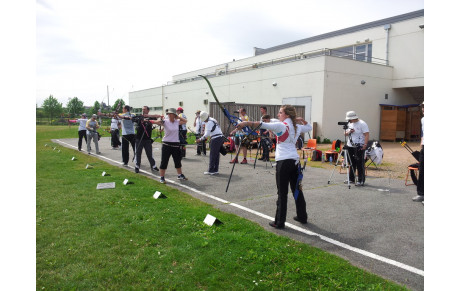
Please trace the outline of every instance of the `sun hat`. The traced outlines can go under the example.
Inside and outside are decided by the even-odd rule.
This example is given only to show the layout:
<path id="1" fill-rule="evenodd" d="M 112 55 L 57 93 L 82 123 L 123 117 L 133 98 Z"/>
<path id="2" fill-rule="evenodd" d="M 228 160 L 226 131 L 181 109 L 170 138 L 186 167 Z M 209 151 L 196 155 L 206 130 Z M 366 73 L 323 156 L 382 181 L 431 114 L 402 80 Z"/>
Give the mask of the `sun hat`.
<path id="1" fill-rule="evenodd" d="M 168 108 L 170 109 L 166 109 L 166 114 L 172 114 L 177 115 L 177 112 L 175 108 Z"/>
<path id="2" fill-rule="evenodd" d="M 203 111 L 200 113 L 200 118 L 202 121 L 206 121 L 209 117 L 209 114 L 207 112 Z"/>
<path id="3" fill-rule="evenodd" d="M 358 117 L 355 112 L 356 111 L 349 111 L 346 113 L 346 117 L 345 119 L 349 121 L 350 120 L 358 119 Z"/>

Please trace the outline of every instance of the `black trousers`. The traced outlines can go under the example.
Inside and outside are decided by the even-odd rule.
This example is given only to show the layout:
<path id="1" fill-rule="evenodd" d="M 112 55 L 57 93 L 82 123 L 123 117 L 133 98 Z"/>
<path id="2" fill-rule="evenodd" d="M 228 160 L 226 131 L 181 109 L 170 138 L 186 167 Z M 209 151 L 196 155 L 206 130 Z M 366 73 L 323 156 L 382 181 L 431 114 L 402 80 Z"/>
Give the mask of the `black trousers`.
<path id="1" fill-rule="evenodd" d="M 119 139 L 119 129 L 111 129 L 111 146 L 113 147 L 117 147 L 122 144 L 121 143 Z"/>
<path id="2" fill-rule="evenodd" d="M 419 174 L 417 186 L 417 194 L 419 195 L 424 196 L 424 146 L 423 144 L 420 153 L 419 160 L 420 164 L 419 169 Z"/>
<path id="3" fill-rule="evenodd" d="M 275 218 L 275 224 L 283 226 L 285 224 L 287 212 L 287 204 L 289 187 L 291 188 L 292 194 L 294 194 L 296 186 L 298 175 L 298 168 L 295 160 L 289 159 L 287 160 L 277 161 L 276 168 L 276 181 L 278 192 L 278 196 L 276 213 Z M 296 201 L 295 201 L 297 217 L 302 221 L 306 221 L 307 219 L 306 204 L 304 196 L 302 191 L 299 191 L 299 193 Z"/>
<path id="4" fill-rule="evenodd" d="M 261 140 L 261 144 L 263 151 L 262 155 L 262 159 L 267 160 L 269 160 L 269 156 L 270 150 L 271 141 L 270 141 L 269 137 L 263 137 Z"/>
<path id="5" fill-rule="evenodd" d="M 181 162 L 181 148 L 180 143 L 164 142 L 163 141 L 160 169 L 165 170 L 166 170 L 169 162 L 170 156 L 171 158 L 172 155 L 175 166 L 176 170 L 177 169 L 182 167 Z"/>
<path id="6" fill-rule="evenodd" d="M 208 172 L 215 173 L 213 172 L 218 172 L 219 168 L 220 156 L 220 151 L 222 146 L 224 142 L 224 138 L 222 135 L 221 137 L 217 137 L 210 140 L 210 154 Z"/>
<path id="7" fill-rule="evenodd" d="M 128 164 L 129 160 L 129 144 L 131 144 L 133 151 L 134 154 L 135 150 L 135 135 L 133 134 L 129 134 L 127 135 L 123 135 L 122 138 L 122 160 L 124 164 Z"/>
<path id="8" fill-rule="evenodd" d="M 362 149 L 362 146 L 357 146 L 356 150 L 350 148 L 348 152 L 349 152 L 350 156 L 350 163 L 351 165 L 349 173 L 349 181 L 354 182 L 355 180 L 355 171 L 357 171 L 358 177 L 357 177 L 358 182 L 364 183 L 365 181 L 365 161 L 364 156 L 366 151 Z"/>
<path id="9" fill-rule="evenodd" d="M 206 142 L 207 141 L 203 140 L 201 142 L 197 144 L 197 154 L 200 155 L 203 153 L 203 155 L 206 155 Z M 197 140 L 198 139 L 202 136 L 199 134 L 195 134 Z"/>
<path id="10" fill-rule="evenodd" d="M 85 145 L 87 142 L 86 129 L 84 130 L 79 130 L 78 133 L 79 137 L 78 144 L 78 149 L 81 150 L 82 148 L 82 140 L 84 137 L 85 141 Z"/>
<path id="11" fill-rule="evenodd" d="M 152 140 L 150 139 L 141 139 L 143 140 L 136 139 L 136 143 L 135 145 L 136 149 L 135 156 L 135 166 L 136 168 L 140 168 L 142 152 L 145 148 L 145 152 L 150 164 L 150 168 L 156 165 L 153 157 L 152 148 Z"/>

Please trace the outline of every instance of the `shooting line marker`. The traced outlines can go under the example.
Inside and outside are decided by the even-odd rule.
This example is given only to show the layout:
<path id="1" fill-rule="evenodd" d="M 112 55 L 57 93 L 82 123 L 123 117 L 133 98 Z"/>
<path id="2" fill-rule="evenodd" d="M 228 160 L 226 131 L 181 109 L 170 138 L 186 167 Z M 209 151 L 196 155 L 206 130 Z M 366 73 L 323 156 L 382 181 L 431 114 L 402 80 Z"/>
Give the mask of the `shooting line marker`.
<path id="1" fill-rule="evenodd" d="M 98 190 L 103 189 L 108 189 L 115 188 L 115 182 L 111 182 L 109 183 L 99 183 L 97 184 L 97 188 Z"/>
<path id="2" fill-rule="evenodd" d="M 158 191 L 156 191 L 153 196 L 154 199 L 163 198 L 167 198 L 165 195 Z"/>
<path id="3" fill-rule="evenodd" d="M 205 217 L 204 223 L 210 226 L 212 226 L 214 224 L 219 225 L 217 224 L 222 224 L 222 222 L 215 217 L 209 214 L 207 214 L 206 219 Z"/>
<path id="4" fill-rule="evenodd" d="M 73 161 L 76 160 L 75 156 L 74 158 L 73 156 L 71 160 Z"/>

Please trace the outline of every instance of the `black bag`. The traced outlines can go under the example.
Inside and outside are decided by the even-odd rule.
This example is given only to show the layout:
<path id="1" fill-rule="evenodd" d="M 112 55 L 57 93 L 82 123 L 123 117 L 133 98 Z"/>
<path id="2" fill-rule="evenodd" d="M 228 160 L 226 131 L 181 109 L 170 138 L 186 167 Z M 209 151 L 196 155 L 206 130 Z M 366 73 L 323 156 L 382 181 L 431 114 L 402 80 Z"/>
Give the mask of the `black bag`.
<path id="1" fill-rule="evenodd" d="M 222 146 L 220 148 L 220 155 L 221 153 L 224 157 L 228 152 L 227 149 L 222 143 Z"/>
<path id="2" fill-rule="evenodd" d="M 314 161 L 321 161 L 322 155 L 322 151 L 320 150 L 313 150 L 312 152 L 312 156 L 311 160 Z"/>
<path id="3" fill-rule="evenodd" d="M 341 145 L 341 141 L 339 138 L 337 141 L 336 139 L 335 147 L 335 151 L 338 147 L 340 151 Z"/>

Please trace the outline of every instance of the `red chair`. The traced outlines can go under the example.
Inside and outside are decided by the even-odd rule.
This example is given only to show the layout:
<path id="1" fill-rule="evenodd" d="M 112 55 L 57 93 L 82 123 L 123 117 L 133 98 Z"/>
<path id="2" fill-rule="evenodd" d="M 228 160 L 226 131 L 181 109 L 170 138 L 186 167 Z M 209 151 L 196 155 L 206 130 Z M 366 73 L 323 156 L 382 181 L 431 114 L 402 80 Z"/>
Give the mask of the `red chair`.
<path id="1" fill-rule="evenodd" d="M 317 140 L 315 139 L 309 139 L 307 143 L 306 147 L 302 148 L 303 149 L 301 150 L 306 152 L 306 156 L 311 158 L 313 150 L 316 150 L 317 144 Z"/>
<path id="2" fill-rule="evenodd" d="M 333 160 L 333 162 L 336 162 L 340 151 L 342 146 L 340 144 L 339 152 L 337 152 L 336 147 L 336 139 L 332 144 L 331 150 L 325 151 L 325 155 L 326 161 L 329 161 L 329 157 L 332 156 Z"/>

